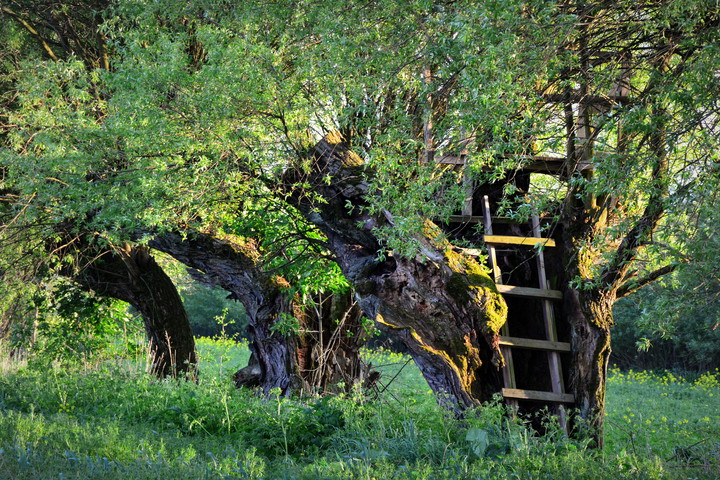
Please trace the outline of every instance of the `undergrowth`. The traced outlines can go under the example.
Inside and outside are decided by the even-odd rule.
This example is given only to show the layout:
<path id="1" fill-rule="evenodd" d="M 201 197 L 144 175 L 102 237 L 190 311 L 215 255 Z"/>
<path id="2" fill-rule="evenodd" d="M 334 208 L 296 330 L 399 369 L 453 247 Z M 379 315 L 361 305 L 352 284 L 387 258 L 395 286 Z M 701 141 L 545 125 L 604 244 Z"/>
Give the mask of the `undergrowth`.
<path id="1" fill-rule="evenodd" d="M 324 478 L 387 479 L 669 479 L 682 478 L 715 479 L 720 471 L 720 376 L 717 371 L 689 381 L 669 374 L 611 371 L 608 388 L 607 447 L 602 451 L 589 449 L 584 442 L 566 438 L 552 423 L 546 436 L 535 436 L 521 419 L 512 419 L 498 401 L 468 413 L 461 421 L 441 409 L 414 365 L 404 356 L 387 352 L 366 352 L 366 358 L 384 373 L 376 390 L 339 397 L 260 398 L 251 391 L 234 389 L 229 376 L 247 361 L 247 347 L 225 340 L 200 340 L 201 375 L 199 384 L 177 380 L 155 380 L 145 375 L 141 364 L 118 359 L 92 365 L 41 367 L 34 363 L 20 365 L 4 357 L 0 379 L 0 479 L 155 479 L 169 476 L 174 479 L 320 479 Z"/>

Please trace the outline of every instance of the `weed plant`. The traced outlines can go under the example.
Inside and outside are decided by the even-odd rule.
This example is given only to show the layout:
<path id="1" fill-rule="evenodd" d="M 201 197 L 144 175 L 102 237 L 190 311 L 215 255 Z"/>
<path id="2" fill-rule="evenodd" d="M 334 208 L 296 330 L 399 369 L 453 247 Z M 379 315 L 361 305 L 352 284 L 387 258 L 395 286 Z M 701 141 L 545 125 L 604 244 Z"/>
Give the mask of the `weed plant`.
<path id="1" fill-rule="evenodd" d="M 415 366 L 404 356 L 384 351 L 367 351 L 366 358 L 383 374 L 376 390 L 339 397 L 260 397 L 250 390 L 235 390 L 229 376 L 247 361 L 247 346 L 226 340 L 198 340 L 201 368 L 200 384 L 175 379 L 157 380 L 146 376 L 142 362 L 116 359 L 88 365 L 39 367 L 37 362 L 18 364 L 4 356 L 0 361 L 0 479 L 7 479 L 248 479 L 614 479 L 716 479 L 720 471 L 720 374 L 716 371 L 690 381 L 668 374 L 611 371 L 608 389 L 607 446 L 604 451 L 589 450 L 584 442 L 566 438 L 551 420 L 545 437 L 534 436 L 522 419 L 511 419 L 501 401 L 492 402 L 458 419 L 441 409 Z"/>

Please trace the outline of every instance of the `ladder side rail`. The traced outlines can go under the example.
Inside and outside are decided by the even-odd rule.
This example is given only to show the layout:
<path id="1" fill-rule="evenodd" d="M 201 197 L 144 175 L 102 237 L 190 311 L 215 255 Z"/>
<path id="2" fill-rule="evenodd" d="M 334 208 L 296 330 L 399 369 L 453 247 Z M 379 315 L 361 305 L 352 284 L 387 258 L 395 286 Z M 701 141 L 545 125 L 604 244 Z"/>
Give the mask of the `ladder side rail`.
<path id="1" fill-rule="evenodd" d="M 547 354 L 551 379 L 552 391 L 557 394 L 564 394 L 565 390 L 560 355 L 557 351 L 548 351 Z M 558 342 L 556 323 L 553 306 L 551 302 L 547 299 L 541 299 L 542 305 L 546 339 L 552 342 Z M 547 277 L 543 249 L 538 250 L 537 258 L 537 262 L 539 285 L 540 289 L 549 289 L 549 284 Z M 567 435 L 567 424 L 565 412 L 561 404 L 557 406 L 558 418 L 562 429 Z M 539 219 L 537 215 L 533 215 L 531 219 L 533 234 L 539 237 L 541 233 Z"/>
<path id="2" fill-rule="evenodd" d="M 512 351 L 510 347 L 506 345 L 501 345 L 501 349 L 505 362 L 505 366 L 502 370 L 504 387 L 511 389 L 517 388 Z M 496 284 L 502 284 L 502 276 L 498 264 L 494 245 L 488 244 L 487 246 L 490 263 L 492 270 L 493 278 Z M 485 234 L 492 235 L 492 216 L 490 211 L 489 198 L 487 195 L 483 197 L 483 205 Z M 519 405 L 517 399 L 511 398 L 506 398 L 507 402 L 513 409 L 517 410 Z M 507 320 L 501 328 L 501 334 L 505 336 L 509 336 L 509 326 L 508 328 Z"/>

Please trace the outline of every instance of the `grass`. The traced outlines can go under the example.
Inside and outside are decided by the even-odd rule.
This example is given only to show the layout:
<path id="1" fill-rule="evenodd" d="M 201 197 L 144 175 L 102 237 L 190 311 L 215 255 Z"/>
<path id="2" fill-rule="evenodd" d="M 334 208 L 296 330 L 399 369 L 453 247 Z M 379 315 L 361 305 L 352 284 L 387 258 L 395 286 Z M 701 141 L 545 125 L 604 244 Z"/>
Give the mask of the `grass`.
<path id="1" fill-rule="evenodd" d="M 716 372 L 690 380 L 663 373 L 612 371 L 608 384 L 607 447 L 603 452 L 588 450 L 582 442 L 569 440 L 556 431 L 545 437 L 534 437 L 521 422 L 508 420 L 501 404 L 490 405 L 471 413 L 461 422 L 441 410 L 416 367 L 403 356 L 387 352 L 367 352 L 367 358 L 383 372 L 382 385 L 368 396 L 357 393 L 349 398 L 259 398 L 250 391 L 234 389 L 228 377 L 248 359 L 247 347 L 226 341 L 200 340 L 201 378 L 199 385 L 175 380 L 158 381 L 145 376 L 140 363 L 120 360 L 68 368 L 20 364 L 0 359 L 0 479 L 155 479 L 168 476 L 174 479 L 320 479 L 341 478 L 372 479 L 681 479 L 716 479 L 720 471 L 720 374 Z"/>

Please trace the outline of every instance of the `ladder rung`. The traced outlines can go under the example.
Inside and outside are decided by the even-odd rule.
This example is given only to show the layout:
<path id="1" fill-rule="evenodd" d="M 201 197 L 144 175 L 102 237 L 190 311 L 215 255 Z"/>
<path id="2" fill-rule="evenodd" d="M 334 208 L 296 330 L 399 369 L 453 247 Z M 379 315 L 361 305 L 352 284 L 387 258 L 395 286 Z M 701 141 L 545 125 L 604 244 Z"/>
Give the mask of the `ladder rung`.
<path id="1" fill-rule="evenodd" d="M 540 237 L 523 237 L 513 236 L 491 235 L 484 235 L 484 240 L 486 243 L 519 245 L 533 247 L 538 244 L 542 244 L 547 247 L 555 247 L 555 242 L 553 239 Z"/>
<path id="2" fill-rule="evenodd" d="M 530 339 L 517 337 L 503 336 L 499 336 L 499 344 L 503 345 L 530 349 L 563 352 L 571 352 L 571 344 L 567 342 L 559 342 L 546 340 Z"/>
<path id="3" fill-rule="evenodd" d="M 503 294 L 514 296 L 537 298 L 543 298 L 553 300 L 563 300 L 563 293 L 559 290 L 542 289 L 527 287 L 522 287 L 509 285 L 497 284 L 497 288 L 500 293 Z"/>
<path id="4" fill-rule="evenodd" d="M 502 391 L 502 395 L 507 398 L 542 401 L 560 403 L 574 403 L 575 400 L 573 394 L 564 393 L 560 393 L 521 389 L 503 388 Z"/>

